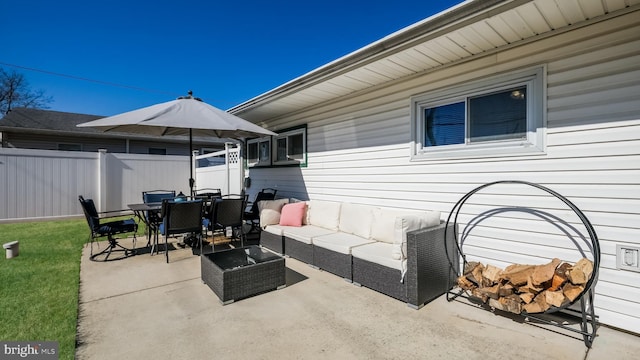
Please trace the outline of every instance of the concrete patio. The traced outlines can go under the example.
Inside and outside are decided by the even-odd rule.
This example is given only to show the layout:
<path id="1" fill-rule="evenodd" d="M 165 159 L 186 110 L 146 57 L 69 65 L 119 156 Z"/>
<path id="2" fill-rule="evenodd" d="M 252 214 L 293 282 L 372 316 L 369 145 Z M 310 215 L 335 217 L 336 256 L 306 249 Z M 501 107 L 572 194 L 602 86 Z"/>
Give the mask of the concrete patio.
<path id="1" fill-rule="evenodd" d="M 287 284 L 285 288 L 245 299 L 223 306 L 213 292 L 200 280 L 200 259 L 187 248 L 170 250 L 170 264 L 165 263 L 164 256 L 142 254 L 119 261 L 101 263 L 89 261 L 89 247 L 85 247 L 82 258 L 80 281 L 80 308 L 76 357 L 82 359 L 468 359 L 636 359 L 640 353 L 640 337 L 601 326 L 591 349 L 587 349 L 579 337 L 556 328 L 552 330 L 480 309 L 464 300 L 449 302 L 443 296 L 416 311 L 399 301 L 363 287 L 357 287 L 332 274 L 315 269 L 294 259 L 286 258 Z"/>

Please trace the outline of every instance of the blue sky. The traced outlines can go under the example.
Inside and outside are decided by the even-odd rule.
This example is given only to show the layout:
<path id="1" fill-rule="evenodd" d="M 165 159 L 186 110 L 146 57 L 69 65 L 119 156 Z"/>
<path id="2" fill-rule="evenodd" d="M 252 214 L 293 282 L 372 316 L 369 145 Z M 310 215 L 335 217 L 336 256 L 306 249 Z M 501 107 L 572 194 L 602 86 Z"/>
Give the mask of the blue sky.
<path id="1" fill-rule="evenodd" d="M 392 33 L 461 2 L 457 0 L 432 1 L 414 0 L 382 1 L 378 0 L 266 1 L 219 1 L 193 0 L 184 2 L 161 0 L 148 1 L 122 0 L 98 1 L 0 0 L 3 16 L 0 22 L 0 33 L 4 34 L 0 54 L 0 66 L 7 70 L 15 70 L 25 75 L 32 89 L 42 89 L 55 100 L 49 106 L 51 110 L 83 113 L 107 116 L 175 99 L 191 90 L 206 102 L 225 110 L 263 93 Z M 34 69 L 76 77 L 70 78 L 28 69 Z"/>

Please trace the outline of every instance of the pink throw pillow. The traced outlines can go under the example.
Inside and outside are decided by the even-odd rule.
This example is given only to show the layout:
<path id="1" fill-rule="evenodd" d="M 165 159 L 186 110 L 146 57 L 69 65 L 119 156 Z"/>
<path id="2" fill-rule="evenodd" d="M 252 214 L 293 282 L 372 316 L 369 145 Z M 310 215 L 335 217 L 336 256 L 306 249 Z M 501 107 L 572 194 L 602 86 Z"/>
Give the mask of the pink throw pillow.
<path id="1" fill-rule="evenodd" d="M 302 226 L 302 221 L 305 213 L 306 203 L 304 202 L 293 203 L 287 204 L 282 208 L 281 213 L 279 225 L 286 226 L 293 226 L 298 227 Z"/>

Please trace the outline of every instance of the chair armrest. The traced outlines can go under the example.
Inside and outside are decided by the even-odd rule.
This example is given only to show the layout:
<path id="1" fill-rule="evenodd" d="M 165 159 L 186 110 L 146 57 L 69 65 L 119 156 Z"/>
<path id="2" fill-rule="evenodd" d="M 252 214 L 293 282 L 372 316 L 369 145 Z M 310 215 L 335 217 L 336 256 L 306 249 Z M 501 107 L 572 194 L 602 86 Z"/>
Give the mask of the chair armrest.
<path id="1" fill-rule="evenodd" d="M 104 218 L 110 218 L 128 215 L 133 215 L 134 213 L 132 210 L 128 209 L 123 209 L 121 210 L 114 210 L 108 211 L 98 212 L 99 218 L 103 219 Z M 114 215 L 110 215 L 108 214 L 113 214 L 115 213 L 119 213 Z"/>

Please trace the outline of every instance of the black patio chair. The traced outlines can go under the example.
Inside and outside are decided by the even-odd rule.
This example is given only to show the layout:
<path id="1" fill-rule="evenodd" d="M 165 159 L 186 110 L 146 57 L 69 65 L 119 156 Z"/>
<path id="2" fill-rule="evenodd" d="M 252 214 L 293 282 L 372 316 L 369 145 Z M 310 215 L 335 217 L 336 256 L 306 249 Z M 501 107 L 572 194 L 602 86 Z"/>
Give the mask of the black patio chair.
<path id="1" fill-rule="evenodd" d="M 175 190 L 153 190 L 149 191 L 142 191 L 142 199 L 145 204 L 150 203 L 162 203 L 163 200 L 168 199 L 173 199 L 177 196 Z M 147 231 L 147 235 L 148 241 L 147 246 L 149 246 L 151 241 L 151 236 L 157 236 L 158 227 L 162 222 L 162 218 L 159 211 L 148 211 L 144 213 L 146 222 L 145 223 L 148 227 Z M 157 239 L 155 239 L 155 243 L 157 244 Z"/>
<path id="2" fill-rule="evenodd" d="M 202 189 L 198 189 L 194 190 L 194 198 L 200 198 L 209 200 L 222 197 L 222 194 L 220 189 L 209 188 L 206 188 Z"/>
<path id="3" fill-rule="evenodd" d="M 119 244 L 113 236 L 117 234 L 133 233 L 134 238 L 133 243 L 135 248 L 136 238 L 136 233 L 138 225 L 133 218 L 122 220 L 118 220 L 102 222 L 99 214 L 92 199 L 84 199 L 82 195 L 78 197 L 90 229 L 90 239 L 91 243 L 90 258 L 93 261 L 108 261 L 124 259 L 135 254 L 135 249 L 131 249 L 125 247 Z M 107 247 L 97 254 L 93 254 L 93 242 L 97 239 L 102 237 L 107 237 L 109 243 Z M 122 252 L 123 256 L 109 259 L 110 255 L 115 252 Z M 104 254 L 104 258 L 99 258 Z"/>
<path id="4" fill-rule="evenodd" d="M 161 214 L 163 221 L 159 228 L 159 232 L 164 235 L 165 241 L 165 250 L 166 262 L 169 263 L 169 257 L 168 238 L 170 235 L 185 234 L 189 237 L 195 237 L 201 244 L 202 240 L 202 225 L 203 203 L 202 199 L 178 201 L 165 199 L 162 204 L 162 209 Z"/>
<path id="5" fill-rule="evenodd" d="M 159 203 L 166 199 L 172 199 L 176 197 L 176 192 L 173 190 L 153 190 L 149 191 L 142 191 L 143 203 Z"/>
<path id="6" fill-rule="evenodd" d="M 277 192 L 277 190 L 272 188 L 266 188 L 258 192 L 253 202 L 248 203 L 247 206 L 250 206 L 249 210 L 244 212 L 244 220 L 252 226 L 248 233 L 252 233 L 254 231 L 258 231 L 260 228 L 259 224 L 260 224 L 259 210 L 258 203 L 264 200 L 274 200 Z"/>
<path id="7" fill-rule="evenodd" d="M 213 207 L 213 200 L 222 198 L 222 194 L 220 189 L 209 188 L 200 189 L 194 190 L 194 199 L 202 199 L 204 202 L 204 210 L 203 219 L 211 219 L 211 211 Z"/>
<path id="8" fill-rule="evenodd" d="M 211 212 L 211 218 L 207 221 L 209 229 L 210 229 L 215 237 L 216 232 L 225 232 L 227 228 L 231 228 L 233 237 L 239 237 L 241 242 L 241 247 L 244 247 L 244 238 L 245 236 L 243 228 L 244 220 L 243 218 L 246 205 L 246 196 L 242 195 L 227 195 L 213 202 L 213 208 Z M 212 249 L 215 250 L 215 243 L 212 243 Z"/>

